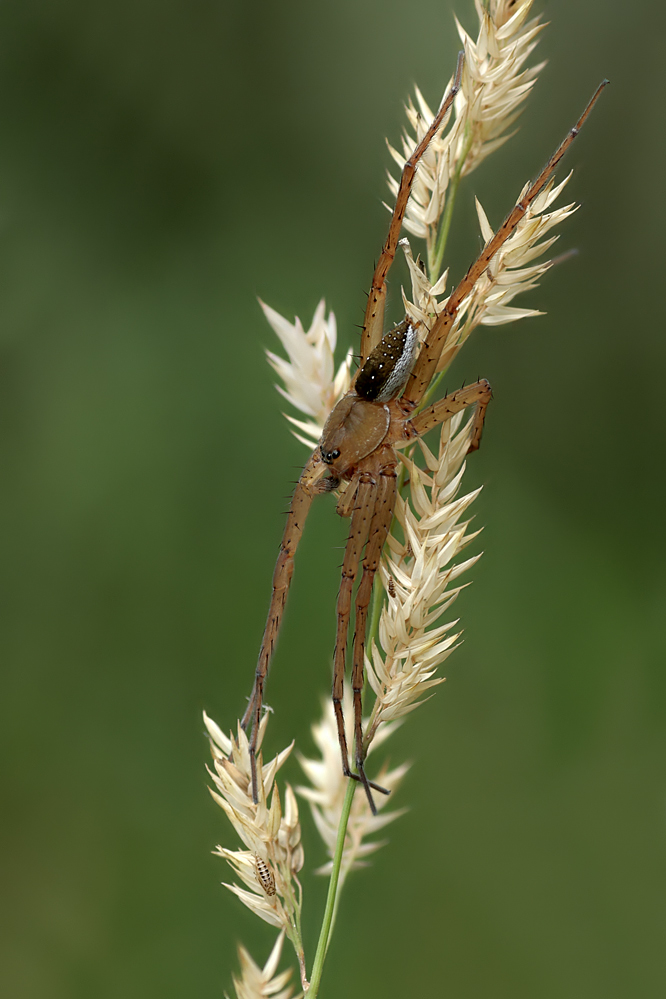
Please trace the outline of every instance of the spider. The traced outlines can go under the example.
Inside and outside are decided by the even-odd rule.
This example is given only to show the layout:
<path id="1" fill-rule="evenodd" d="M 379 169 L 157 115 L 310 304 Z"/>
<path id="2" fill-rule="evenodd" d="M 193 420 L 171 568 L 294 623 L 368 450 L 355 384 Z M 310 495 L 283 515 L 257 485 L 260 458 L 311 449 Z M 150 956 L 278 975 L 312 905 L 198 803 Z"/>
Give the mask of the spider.
<path id="1" fill-rule="evenodd" d="M 449 111 L 460 86 L 464 54 L 460 52 L 453 84 L 426 134 L 404 165 L 388 234 L 373 275 L 362 329 L 360 363 L 350 388 L 329 415 L 320 440 L 302 472 L 294 492 L 273 577 L 271 601 L 250 699 L 241 724 L 245 731 L 251 724 L 250 751 L 253 801 L 258 803 L 256 748 L 266 679 L 278 636 L 293 571 L 295 554 L 313 498 L 347 484 L 337 503 L 337 513 L 352 520 L 342 566 L 342 577 L 337 603 L 337 627 L 334 653 L 332 694 L 344 776 L 362 782 L 372 813 L 376 813 L 372 790 L 388 795 L 389 791 L 366 778 L 363 742 L 362 699 L 367 618 L 375 576 L 392 521 L 397 492 L 398 450 L 468 406 L 476 406 L 469 452 L 479 447 L 486 410 L 492 394 L 489 382 L 483 378 L 418 411 L 435 372 L 444 342 L 464 300 L 553 173 L 585 121 L 608 81 L 602 81 L 578 120 L 478 256 L 429 328 L 422 331 L 409 317 L 382 336 L 387 276 L 396 254 L 401 228 L 418 164 Z M 356 773 L 350 767 L 342 704 L 353 589 L 360 572 L 355 601 L 355 626 L 351 662 Z"/>

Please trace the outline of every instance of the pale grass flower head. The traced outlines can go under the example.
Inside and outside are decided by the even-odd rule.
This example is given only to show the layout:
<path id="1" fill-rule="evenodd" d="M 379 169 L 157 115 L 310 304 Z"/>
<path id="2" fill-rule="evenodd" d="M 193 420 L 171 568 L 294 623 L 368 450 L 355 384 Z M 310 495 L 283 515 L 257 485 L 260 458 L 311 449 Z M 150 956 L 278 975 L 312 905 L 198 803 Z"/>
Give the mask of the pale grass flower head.
<path id="1" fill-rule="evenodd" d="M 323 702 L 321 719 L 312 726 L 312 735 L 319 754 L 317 758 L 307 758 L 299 754 L 299 761 L 310 785 L 296 787 L 298 794 L 309 802 L 315 824 L 330 857 L 334 854 L 338 828 L 348 781 L 342 772 L 337 727 L 332 703 L 328 699 Z M 375 803 L 379 812 L 375 817 L 371 813 L 365 795 L 355 794 L 347 831 L 341 869 L 343 879 L 352 868 L 364 866 L 364 859 L 384 845 L 387 840 L 367 841 L 372 836 L 402 814 L 405 810 L 383 810 L 388 800 L 386 796 L 377 794 Z M 392 792 L 396 790 L 409 767 L 404 764 L 391 770 L 384 766 L 374 779 Z M 348 745 L 353 745 L 353 707 L 351 693 L 346 689 L 343 704 Z M 386 725 L 373 748 L 378 748 L 395 728 Z M 316 870 L 320 874 L 330 874 L 331 862 Z"/>
<path id="2" fill-rule="evenodd" d="M 544 26 L 538 17 L 527 20 L 534 0 L 492 0 L 487 7 L 476 0 L 479 29 L 475 40 L 456 22 L 465 53 L 461 88 L 454 102 L 455 120 L 449 129 L 445 121 L 420 163 L 407 210 L 404 226 L 411 234 L 427 241 L 430 264 L 438 257 L 435 245 L 439 223 L 444 214 L 450 183 L 470 173 L 513 134 L 506 131 L 518 117 L 520 106 L 529 94 L 544 63 L 526 68 L 525 64 L 536 46 L 538 35 Z M 403 136 L 401 153 L 389 145 L 392 157 L 401 169 L 436 116 L 416 87 L 416 103 L 407 105 L 407 116 L 411 131 Z M 398 188 L 398 181 L 389 175 L 389 188 L 395 198 Z M 445 93 L 452 86 L 449 80 Z"/>
<path id="3" fill-rule="evenodd" d="M 297 876 L 304 862 L 297 802 L 291 787 L 286 784 L 283 809 L 275 781 L 276 775 L 291 753 L 294 742 L 264 766 L 260 751 L 257 756 L 258 804 L 253 802 L 248 738 L 239 723 L 236 738 L 226 736 L 204 711 L 204 720 L 210 740 L 214 769 L 208 770 L 216 788 L 210 794 L 225 813 L 246 849 L 231 850 L 218 845 L 214 852 L 227 861 L 245 887 L 234 884 L 225 884 L 258 918 L 285 931 L 301 957 L 300 925 L 301 891 Z M 261 721 L 257 747 L 259 751 L 270 715 L 266 711 Z"/>
<path id="4" fill-rule="evenodd" d="M 510 308 L 509 304 L 517 294 L 530 290 L 538 286 L 538 281 L 553 264 L 548 260 L 532 265 L 532 261 L 543 255 L 557 240 L 557 236 L 539 242 L 547 232 L 566 219 L 578 209 L 573 202 L 550 212 L 546 211 L 559 195 L 572 175 L 571 171 L 558 185 L 551 180 L 532 203 L 513 233 L 500 249 L 476 284 L 467 302 L 462 307 L 467 315 L 466 323 L 470 331 L 478 325 L 497 326 L 525 317 L 542 315 L 542 312 L 532 309 Z M 486 243 L 495 236 L 480 202 L 476 199 L 476 206 L 482 237 Z M 526 185 L 518 200 L 528 190 Z"/>
<path id="5" fill-rule="evenodd" d="M 247 950 L 242 946 L 237 947 L 241 972 L 240 977 L 233 976 L 234 989 L 237 999 L 291 999 L 294 989 L 287 984 L 291 975 L 290 969 L 276 974 L 281 955 L 284 938 L 284 931 L 278 937 L 266 963 L 262 969 L 254 961 Z M 301 994 L 293 999 L 303 999 Z M 225 992 L 225 999 L 229 998 Z"/>
<path id="6" fill-rule="evenodd" d="M 543 237 L 577 210 L 577 206 L 573 203 L 548 211 L 572 176 L 571 172 L 558 185 L 550 181 L 529 207 L 511 235 L 497 253 L 470 293 L 463 301 L 445 342 L 437 370 L 448 368 L 471 332 L 480 325 L 497 326 L 544 314 L 539 310 L 517 307 L 511 304 L 516 296 L 537 287 L 540 279 L 552 266 L 553 260 L 539 260 L 556 242 L 560 236 Z M 409 242 L 404 238 L 401 243 L 408 265 L 412 287 L 412 298 L 408 299 L 403 288 L 403 302 L 408 315 L 427 329 L 444 308 L 447 300 L 445 285 L 448 271 L 432 286 L 418 258 L 414 260 Z M 481 235 L 485 245 L 493 236 L 494 232 L 478 199 L 476 205 Z"/>
<path id="7" fill-rule="evenodd" d="M 414 257 L 408 239 L 400 240 L 410 274 L 411 300 L 402 292 L 405 311 L 424 338 L 451 300 L 450 311 L 435 331 L 447 337 L 428 346 L 432 353 L 415 373 L 421 409 L 428 404 L 440 383 L 440 376 L 421 386 L 441 345 L 437 373 L 447 369 L 473 330 L 481 325 L 496 326 L 543 313 L 514 305 L 518 294 L 534 289 L 554 261 L 542 258 L 558 238 L 551 230 L 576 210 L 575 204 L 552 208 L 571 175 L 558 184 L 550 179 L 513 227 L 522 205 L 501 235 L 511 234 L 493 257 L 485 252 L 472 267 L 479 276 L 462 302 L 451 299 L 444 262 L 458 184 L 507 140 L 544 64 L 529 64 L 544 26 L 539 17 L 530 18 L 534 0 L 474 0 L 479 26 L 473 37 L 455 20 L 464 49 L 461 84 L 449 111 L 419 162 L 403 222 L 405 230 L 426 243 Z M 260 719 L 257 735 L 257 804 L 253 801 L 249 743 L 239 723 L 236 736 L 227 736 L 204 713 L 213 759 L 211 795 L 226 815 L 241 843 L 239 850 L 218 846 L 215 852 L 230 865 L 237 883 L 226 885 L 255 915 L 281 932 L 263 969 L 239 946 L 240 976 L 233 979 L 237 999 L 293 999 L 288 972 L 277 973 L 285 936 L 291 941 L 298 959 L 303 992 L 316 996 L 338 906 L 340 889 L 351 869 L 362 866 L 385 843 L 377 834 L 406 810 L 389 810 L 385 795 L 374 794 L 375 814 L 367 797 L 343 774 L 335 710 L 329 699 L 311 733 L 318 753 L 312 758 L 298 757 L 308 784 L 295 789 L 308 804 L 330 860 L 315 873 L 333 874 L 309 985 L 301 932 L 302 891 L 298 876 L 304 862 L 297 798 L 288 783 L 279 793 L 276 776 L 293 749 L 293 742 L 265 766 L 260 751 L 269 716 L 266 711 Z M 481 555 L 462 555 L 480 532 L 471 529 L 470 508 L 481 489 L 464 492 L 462 485 L 470 444 L 478 445 L 484 409 L 466 419 L 462 411 L 441 424 L 438 447 L 431 449 L 422 440 L 386 438 L 402 463 L 393 522 L 374 581 L 372 623 L 366 638 L 364 704 L 370 712 L 362 721 L 362 756 L 371 755 L 445 681 L 439 669 L 458 645 L 462 633 L 448 612 L 467 583 L 460 582 Z M 334 356 L 337 343 L 336 319 L 321 299 L 307 331 L 297 316 L 292 323 L 262 301 L 261 306 L 287 357 L 267 350 L 268 361 L 280 380 L 277 390 L 301 416 L 286 415 L 295 437 L 310 449 L 317 445 L 330 412 L 351 387 L 351 348 L 336 371 Z M 418 88 L 407 109 L 408 124 L 400 149 L 388 148 L 401 171 L 436 117 Z M 280 614 L 271 615 L 292 574 L 290 562 L 302 528 L 299 511 L 308 509 L 297 493 L 275 576 L 270 621 L 279 629 Z M 393 793 L 410 766 L 384 764 L 371 778 Z M 347 746 L 354 745 L 354 708 L 348 684 L 343 701 Z M 487 215 L 477 199 L 477 217 L 485 246 L 495 236 Z M 368 466 L 352 466 L 347 478 L 356 486 L 356 475 Z M 551 159 L 539 182 L 559 163 L 559 153 Z M 389 190 L 396 197 L 400 181 L 389 175 Z M 487 403 L 486 384 L 479 383 L 476 397 Z M 441 409 L 421 421 L 421 428 L 435 421 Z M 328 483 L 343 492 L 348 481 Z M 459 294 L 473 283 L 468 273 Z M 379 301 L 384 291 L 372 280 Z M 339 602 L 339 623 L 346 624 Z"/>
<path id="8" fill-rule="evenodd" d="M 419 441 L 427 469 L 422 471 L 410 457 L 402 458 L 409 474 L 411 503 L 399 497 L 395 514 L 405 537 L 401 541 L 390 535 L 387 553 L 381 565 L 382 580 L 387 596 L 379 622 L 379 644 L 373 642 L 366 657 L 367 676 L 376 698 L 364 740 L 369 747 L 384 725 L 391 726 L 424 702 L 431 690 L 443 682 L 444 678 L 436 675 L 436 670 L 455 648 L 460 635 L 454 631 L 457 621 L 436 623 L 455 600 L 463 587 L 453 583 L 479 559 L 479 555 L 456 563 L 457 556 L 480 532 L 469 532 L 470 519 L 463 519 L 480 489 L 458 496 L 471 437 L 472 419 L 461 429 L 463 414 L 459 413 L 442 426 L 438 455 L 433 454 L 423 442 Z"/>
<path id="9" fill-rule="evenodd" d="M 460 157 L 467 146 L 461 176 L 469 174 L 490 154 L 502 145 L 510 136 L 506 131 L 519 115 L 519 108 L 531 91 L 545 62 L 525 69 L 525 63 L 536 47 L 538 36 L 545 26 L 539 16 L 527 20 L 534 0 L 491 0 L 487 7 L 476 0 L 479 29 L 476 41 L 456 22 L 465 53 L 465 62 L 461 91 L 456 104 L 457 120 L 460 124 L 458 140 Z"/>
<path id="10" fill-rule="evenodd" d="M 289 357 L 288 361 L 271 351 L 266 351 L 269 362 L 285 386 L 275 385 L 279 393 L 298 410 L 311 419 L 304 421 L 285 414 L 290 423 L 295 427 L 294 436 L 311 450 L 319 440 L 327 417 L 340 398 L 347 392 L 351 379 L 352 349 L 335 372 L 334 356 L 337 340 L 336 318 L 331 310 L 326 318 L 325 302 L 322 298 L 317 307 L 310 327 L 306 333 L 298 316 L 292 324 L 268 305 L 259 301 L 268 321 L 280 340 Z"/>

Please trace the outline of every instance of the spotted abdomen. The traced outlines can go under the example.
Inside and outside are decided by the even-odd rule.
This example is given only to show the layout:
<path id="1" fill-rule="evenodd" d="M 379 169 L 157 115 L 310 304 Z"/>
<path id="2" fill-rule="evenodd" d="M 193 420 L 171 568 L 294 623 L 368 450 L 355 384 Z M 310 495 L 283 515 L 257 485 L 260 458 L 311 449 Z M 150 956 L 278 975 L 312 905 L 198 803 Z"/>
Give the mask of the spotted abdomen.
<path id="1" fill-rule="evenodd" d="M 381 341 L 372 351 L 357 376 L 354 387 L 356 392 L 360 397 L 370 401 L 386 402 L 398 395 L 408 379 L 416 354 L 418 343 L 418 330 L 407 318 L 404 321 L 384 335 Z"/>
<path id="2" fill-rule="evenodd" d="M 266 894 L 271 897 L 276 895 L 276 885 L 273 873 L 269 865 L 261 858 L 255 854 L 255 864 L 257 879 Z"/>

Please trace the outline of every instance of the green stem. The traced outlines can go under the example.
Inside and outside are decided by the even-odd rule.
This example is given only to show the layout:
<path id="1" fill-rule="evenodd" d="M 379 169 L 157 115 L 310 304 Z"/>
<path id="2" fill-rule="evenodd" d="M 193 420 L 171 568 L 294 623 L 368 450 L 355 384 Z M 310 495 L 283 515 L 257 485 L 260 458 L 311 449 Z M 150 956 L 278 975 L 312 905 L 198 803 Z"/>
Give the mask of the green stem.
<path id="1" fill-rule="evenodd" d="M 460 179 L 461 166 L 460 163 L 450 182 L 445 208 L 436 242 L 434 252 L 430 261 L 430 279 L 433 284 L 438 280 L 441 270 L 445 248 L 451 224 L 455 199 Z"/>
<path id="2" fill-rule="evenodd" d="M 473 137 L 471 131 L 467 129 L 464 145 L 456 168 L 450 182 L 445 206 L 433 254 L 429 254 L 429 277 L 431 284 L 435 284 L 439 278 L 452 219 L 454 206 L 463 168 L 471 147 Z M 432 381 L 416 411 L 418 413 L 428 404 L 445 374 L 445 370 L 440 372 Z"/>
<path id="3" fill-rule="evenodd" d="M 336 904 L 340 874 L 348 823 L 356 787 L 356 781 L 349 779 L 341 814 L 335 851 L 333 859 L 325 910 L 312 971 L 309 988 L 307 994 L 308 999 L 315 999 L 320 985 Z"/>
<path id="4" fill-rule="evenodd" d="M 472 142 L 472 134 L 469 130 L 460 157 L 450 182 L 444 212 L 442 217 L 433 255 L 429 261 L 430 280 L 432 284 L 436 283 L 440 275 L 446 245 L 449 233 L 457 191 L 465 161 L 470 150 Z"/>

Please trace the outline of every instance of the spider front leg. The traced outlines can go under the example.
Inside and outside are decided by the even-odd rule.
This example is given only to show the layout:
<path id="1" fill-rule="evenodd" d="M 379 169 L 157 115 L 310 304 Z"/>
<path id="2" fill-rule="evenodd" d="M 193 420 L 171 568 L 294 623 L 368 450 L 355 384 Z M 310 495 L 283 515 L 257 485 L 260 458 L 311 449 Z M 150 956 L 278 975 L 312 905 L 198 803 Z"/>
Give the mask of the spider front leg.
<path id="1" fill-rule="evenodd" d="M 382 336 L 384 312 L 387 291 L 386 278 L 395 257 L 402 225 L 406 211 L 418 164 L 433 138 L 441 127 L 452 106 L 461 85 L 464 56 L 464 52 L 459 52 L 454 81 L 430 127 L 404 164 L 387 237 L 373 275 L 367 302 L 361 339 L 361 364 L 365 361 Z"/>
<path id="2" fill-rule="evenodd" d="M 529 185 L 497 231 L 491 238 L 448 299 L 429 331 L 406 386 L 401 401 L 406 412 L 415 409 L 422 400 L 435 373 L 445 343 L 465 299 L 497 253 L 525 217 L 530 206 L 545 186 L 569 147 L 576 138 L 608 82 L 604 79 L 597 89 L 577 122 L 551 156 L 533 183 Z"/>

